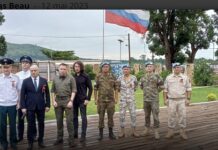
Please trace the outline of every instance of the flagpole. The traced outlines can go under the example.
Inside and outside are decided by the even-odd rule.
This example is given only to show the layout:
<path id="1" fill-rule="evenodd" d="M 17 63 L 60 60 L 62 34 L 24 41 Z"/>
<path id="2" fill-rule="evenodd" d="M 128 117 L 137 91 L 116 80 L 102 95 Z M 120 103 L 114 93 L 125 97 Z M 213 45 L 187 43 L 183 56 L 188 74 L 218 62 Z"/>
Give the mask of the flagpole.
<path id="1" fill-rule="evenodd" d="M 130 34 L 128 32 L 128 46 L 129 58 L 129 65 L 131 65 L 131 56 L 130 43 Z"/>
<path id="2" fill-rule="evenodd" d="M 103 50 L 102 54 L 103 52 L 102 61 L 104 61 L 104 31 L 105 17 L 105 10 L 103 10 L 103 42 L 102 40 L 103 44 L 103 45 L 102 49 L 103 47 L 102 51 Z"/>

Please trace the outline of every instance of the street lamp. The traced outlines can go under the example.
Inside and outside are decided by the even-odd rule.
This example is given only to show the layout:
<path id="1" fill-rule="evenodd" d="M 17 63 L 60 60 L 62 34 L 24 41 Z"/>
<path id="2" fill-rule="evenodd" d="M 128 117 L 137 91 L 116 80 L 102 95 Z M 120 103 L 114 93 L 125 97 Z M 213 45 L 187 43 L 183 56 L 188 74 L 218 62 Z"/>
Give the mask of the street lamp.
<path id="1" fill-rule="evenodd" d="M 121 46 L 122 42 L 125 42 L 123 40 L 119 39 L 118 40 L 120 44 L 120 63 L 121 61 Z"/>

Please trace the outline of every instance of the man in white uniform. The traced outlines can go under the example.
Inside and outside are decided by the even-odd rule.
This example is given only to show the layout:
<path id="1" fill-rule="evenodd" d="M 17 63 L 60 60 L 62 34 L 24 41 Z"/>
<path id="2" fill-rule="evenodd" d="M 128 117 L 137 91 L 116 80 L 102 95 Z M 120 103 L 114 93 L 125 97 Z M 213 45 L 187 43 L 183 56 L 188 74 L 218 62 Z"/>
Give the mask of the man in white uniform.
<path id="1" fill-rule="evenodd" d="M 13 150 L 17 150 L 16 125 L 16 118 L 17 112 L 16 107 L 17 107 L 20 89 L 19 90 L 20 84 L 19 77 L 11 72 L 12 70 L 12 65 L 14 61 L 8 58 L 4 58 L 0 60 L 2 67 L 3 74 L 2 72 L 0 75 L 0 145 L 0 149 L 7 150 L 8 148 L 8 142 L 7 138 L 9 134 L 9 138 L 10 145 Z M 7 134 L 7 124 L 9 124 L 9 132 L 11 133 Z"/>

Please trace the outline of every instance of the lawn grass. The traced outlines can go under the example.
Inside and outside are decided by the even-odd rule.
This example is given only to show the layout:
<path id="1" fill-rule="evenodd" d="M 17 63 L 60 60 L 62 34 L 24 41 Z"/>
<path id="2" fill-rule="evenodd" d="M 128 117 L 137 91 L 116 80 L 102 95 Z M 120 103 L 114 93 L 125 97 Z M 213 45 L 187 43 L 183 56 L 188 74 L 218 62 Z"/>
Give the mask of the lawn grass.
<path id="1" fill-rule="evenodd" d="M 217 95 L 218 95 L 218 87 L 212 86 L 208 87 L 193 87 L 192 94 L 191 102 L 194 103 L 202 102 L 206 102 L 207 100 L 207 96 L 209 93 L 213 93 Z M 138 88 L 135 94 L 136 101 L 136 105 L 137 109 L 142 109 L 143 107 L 143 94 L 142 90 Z M 87 114 L 90 115 L 97 114 L 96 106 L 94 102 L 93 95 L 92 98 L 89 104 L 88 105 L 87 110 Z M 55 116 L 53 107 L 53 105 L 48 113 L 46 113 L 46 120 L 56 119 L 55 118 Z M 160 106 L 164 106 L 163 103 L 163 94 L 161 91 L 160 96 Z M 116 107 L 116 111 L 120 110 L 118 108 L 118 106 L 119 106 L 117 103 Z"/>

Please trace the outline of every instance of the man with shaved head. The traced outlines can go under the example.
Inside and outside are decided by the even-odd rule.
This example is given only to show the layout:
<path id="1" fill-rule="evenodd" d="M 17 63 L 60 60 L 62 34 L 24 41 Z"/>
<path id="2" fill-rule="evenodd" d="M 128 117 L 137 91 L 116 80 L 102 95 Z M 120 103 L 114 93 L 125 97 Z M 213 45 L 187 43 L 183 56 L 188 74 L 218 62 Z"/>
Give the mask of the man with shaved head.
<path id="1" fill-rule="evenodd" d="M 31 76 L 28 78 L 24 79 L 21 90 L 21 100 L 20 102 L 22 113 L 27 115 L 28 128 L 27 131 L 28 146 L 27 150 L 32 150 L 33 148 L 34 137 L 34 133 L 36 118 L 37 116 L 38 126 L 38 130 L 39 134 L 38 139 L 38 144 L 39 148 L 44 148 L 45 146 L 43 141 L 44 133 L 44 126 L 45 112 L 48 112 L 50 108 L 50 96 L 49 91 L 48 84 L 46 79 L 39 76 L 39 70 L 38 66 L 34 64 L 30 68 Z"/>

